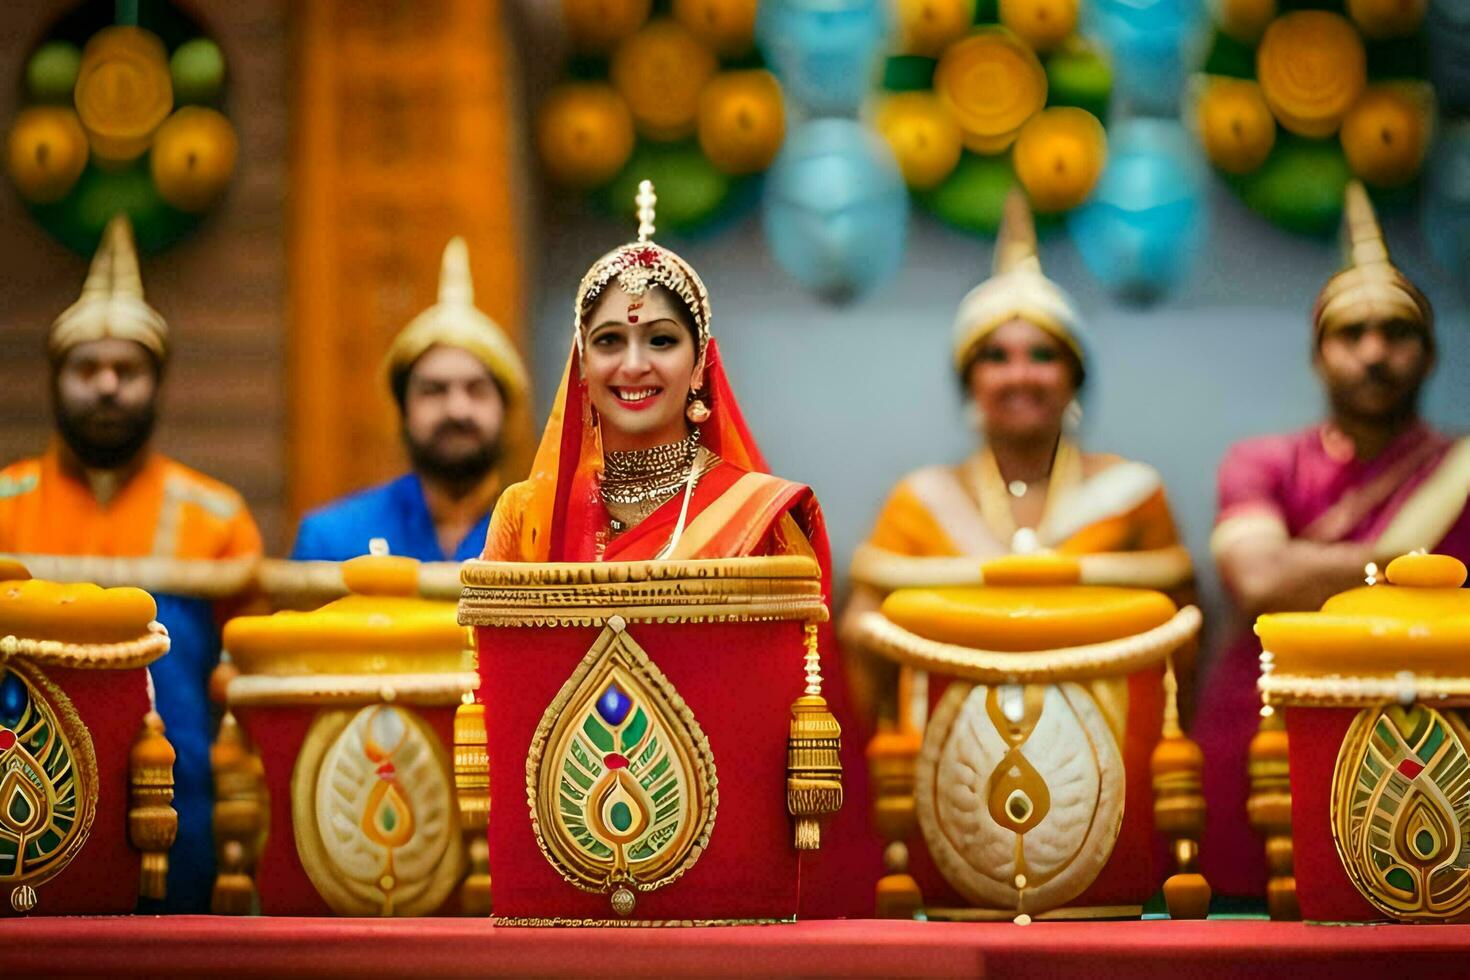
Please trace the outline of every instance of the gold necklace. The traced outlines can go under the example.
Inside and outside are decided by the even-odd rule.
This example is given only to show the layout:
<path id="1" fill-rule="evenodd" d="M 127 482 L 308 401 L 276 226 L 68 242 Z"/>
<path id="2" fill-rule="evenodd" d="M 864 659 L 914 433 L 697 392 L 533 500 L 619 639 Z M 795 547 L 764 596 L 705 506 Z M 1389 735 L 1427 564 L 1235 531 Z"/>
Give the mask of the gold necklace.
<path id="1" fill-rule="evenodd" d="M 689 466 L 697 452 L 699 438 L 696 430 L 683 440 L 642 450 L 614 451 L 605 453 L 601 492 L 605 502 L 620 504 L 638 504 L 654 498 L 666 498 L 678 489 L 687 477 Z"/>

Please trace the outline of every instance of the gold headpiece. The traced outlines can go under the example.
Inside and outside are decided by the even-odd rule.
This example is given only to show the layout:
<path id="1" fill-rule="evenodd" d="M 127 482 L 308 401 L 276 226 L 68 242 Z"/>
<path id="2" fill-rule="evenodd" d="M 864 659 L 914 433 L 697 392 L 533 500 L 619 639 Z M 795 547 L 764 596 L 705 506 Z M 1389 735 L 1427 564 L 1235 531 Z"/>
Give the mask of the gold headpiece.
<path id="1" fill-rule="evenodd" d="M 957 370 L 964 371 L 980 345 L 991 332 L 1012 319 L 1022 319 L 1047 331 L 1071 349 L 1085 366 L 1086 360 L 1080 317 L 1068 294 L 1044 275 L 1039 257 L 1035 227 L 1031 211 L 1023 192 L 1014 188 L 1006 199 L 1003 219 L 995 250 L 992 277 L 973 289 L 962 301 L 956 315 L 954 331 L 954 356 Z"/>
<path id="2" fill-rule="evenodd" d="M 496 380 L 508 400 L 518 401 L 524 398 L 528 385 L 527 371 L 515 347 L 499 325 L 475 306 L 467 245 L 463 238 L 456 236 L 446 246 L 442 259 L 437 303 L 415 317 L 394 339 L 385 358 L 385 366 L 390 382 L 395 373 L 407 369 L 433 345 L 442 345 L 463 349 L 477 358 Z"/>
<path id="3" fill-rule="evenodd" d="M 69 350 L 83 343 L 110 338 L 131 340 L 148 349 L 161 364 L 168 356 L 167 326 L 162 316 L 145 301 L 131 226 L 126 214 L 118 213 L 108 222 L 79 298 L 52 323 L 47 347 L 53 360 L 60 360 Z"/>
<path id="4" fill-rule="evenodd" d="M 710 336 L 711 311 L 707 289 L 695 270 L 675 252 L 653 242 L 656 198 L 652 181 L 642 180 L 635 200 L 639 224 L 637 240 L 623 245 L 605 254 L 594 263 L 580 283 L 575 302 L 576 342 L 580 351 L 584 339 L 585 317 L 601 292 L 614 278 L 629 295 L 641 296 L 653 285 L 662 285 L 681 299 L 693 317 L 697 333 L 697 356 L 702 356 Z"/>
<path id="5" fill-rule="evenodd" d="M 1324 285 L 1314 306 L 1313 320 L 1318 341 L 1327 333 L 1374 318 L 1404 321 L 1417 326 L 1432 340 L 1433 312 L 1426 296 L 1393 265 L 1371 202 L 1361 181 L 1353 180 L 1346 186 L 1343 217 L 1343 242 L 1347 266 Z"/>

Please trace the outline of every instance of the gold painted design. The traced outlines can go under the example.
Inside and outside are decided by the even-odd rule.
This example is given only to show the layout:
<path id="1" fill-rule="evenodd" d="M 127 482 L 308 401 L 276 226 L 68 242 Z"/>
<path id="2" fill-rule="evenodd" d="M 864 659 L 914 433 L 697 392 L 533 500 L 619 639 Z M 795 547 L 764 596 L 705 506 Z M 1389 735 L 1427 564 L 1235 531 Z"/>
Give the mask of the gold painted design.
<path id="1" fill-rule="evenodd" d="M 827 617 L 817 562 L 805 556 L 699 560 L 576 563 L 528 563 L 469 561 L 463 565 L 459 623 L 471 626 L 602 626 L 615 614 L 630 622 L 647 621 L 668 623 L 791 620 L 822 623 Z"/>
<path id="2" fill-rule="evenodd" d="M 436 911 L 465 873 L 465 857 L 450 758 L 436 734 L 420 716 L 401 705 L 377 704 L 356 710 L 331 710 L 317 716 L 304 741 L 292 779 L 292 806 L 297 848 L 307 875 L 333 910 L 344 915 L 417 916 Z"/>
<path id="3" fill-rule="evenodd" d="M 84 846 L 95 818 L 99 788 L 95 756 L 90 736 L 67 696 L 35 666 L 16 659 L 0 660 L 0 886 L 36 888 L 61 873 Z"/>
<path id="4" fill-rule="evenodd" d="M 1470 912 L 1470 729 L 1458 711 L 1439 711 L 1421 704 L 1394 705 L 1361 711 L 1345 736 L 1334 771 L 1332 790 L 1332 831 L 1338 853 L 1354 885 L 1374 906 L 1391 917 L 1406 921 L 1444 921 Z"/>
<path id="5" fill-rule="evenodd" d="M 916 800 L 919 825 L 931 855 L 949 883 L 976 906 L 1032 914 L 1056 908 L 1079 895 L 1090 885 L 1110 856 L 1121 825 L 1125 785 L 1121 753 L 1103 710 L 1082 685 L 973 685 L 955 681 L 946 690 L 927 729 L 916 772 Z"/>
<path id="6" fill-rule="evenodd" d="M 530 747 L 526 768 L 528 800 L 533 829 L 545 857 L 567 882 L 586 891 L 624 895 L 613 907 L 622 915 L 632 910 L 627 897 L 668 885 L 687 872 L 708 845 L 718 805 L 716 766 L 707 738 L 679 693 L 626 630 L 606 627 L 543 715 Z"/>

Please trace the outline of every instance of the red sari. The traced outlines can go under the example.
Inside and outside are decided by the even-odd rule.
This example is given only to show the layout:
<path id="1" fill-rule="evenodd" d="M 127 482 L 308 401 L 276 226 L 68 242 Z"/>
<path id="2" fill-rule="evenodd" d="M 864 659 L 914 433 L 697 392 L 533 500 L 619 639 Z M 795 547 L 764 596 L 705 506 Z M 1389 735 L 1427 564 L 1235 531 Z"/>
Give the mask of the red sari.
<path id="1" fill-rule="evenodd" d="M 528 478 L 506 490 L 495 507 L 482 559 L 499 561 L 572 562 L 656 560 L 665 549 L 678 522 L 685 493 L 677 493 L 636 526 L 614 537 L 600 490 L 603 461 L 600 432 L 574 349 Z M 821 571 L 823 594 L 830 610 L 832 581 L 830 548 L 819 504 L 809 487 L 773 476 L 746 425 L 725 374 L 716 342 L 711 338 L 705 349 L 705 396 L 711 416 L 700 425 L 700 444 L 721 460 L 700 477 L 690 498 L 685 529 L 666 559 L 679 560 L 803 554 L 816 559 Z M 822 691 L 846 735 L 842 744 L 846 803 L 824 832 L 822 849 L 802 854 L 799 906 L 803 918 L 861 917 L 873 915 L 872 885 L 881 874 L 880 845 L 867 829 L 868 789 L 863 737 L 852 714 L 830 623 L 822 625 L 819 641 L 826 683 Z"/>

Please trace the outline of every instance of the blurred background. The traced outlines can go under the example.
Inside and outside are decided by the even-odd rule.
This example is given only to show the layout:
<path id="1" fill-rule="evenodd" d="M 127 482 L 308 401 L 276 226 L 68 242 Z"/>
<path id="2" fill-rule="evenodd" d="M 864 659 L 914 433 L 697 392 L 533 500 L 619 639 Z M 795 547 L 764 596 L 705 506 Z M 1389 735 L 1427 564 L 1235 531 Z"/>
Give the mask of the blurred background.
<path id="1" fill-rule="evenodd" d="M 1439 315 L 1440 366 L 1427 394 L 1428 418 L 1452 433 L 1470 428 L 1470 326 L 1463 289 L 1470 276 L 1470 142 L 1461 118 L 1470 106 L 1470 3 L 1261 0 L 393 0 L 81 3 L 9 0 L 0 11 L 0 125 L 7 127 L 10 177 L 0 194 L 0 461 L 38 452 L 51 436 L 44 334 L 77 293 L 102 223 L 119 207 L 134 215 L 148 298 L 169 320 L 174 347 L 160 429 L 160 448 L 243 492 L 274 555 L 285 554 L 302 510 L 403 471 L 396 416 L 380 367 L 389 339 L 434 299 L 441 248 L 456 233 L 468 239 L 478 304 L 515 336 L 532 366 L 539 428 L 568 353 L 575 285 L 596 256 L 633 236 L 632 188 L 646 175 L 659 184 L 660 240 L 689 258 L 711 288 L 715 330 L 750 423 L 777 473 L 813 485 L 829 517 L 839 576 L 895 480 L 920 465 L 961 459 L 974 445 L 950 362 L 951 319 L 962 295 L 988 273 L 1001 197 L 1019 182 L 1040 213 L 1042 263 L 1086 311 L 1097 355 L 1084 397 L 1084 444 L 1152 463 L 1161 471 L 1202 577 L 1208 615 L 1221 609 L 1207 550 L 1217 461 L 1232 440 L 1308 424 L 1323 409 L 1309 351 L 1311 300 L 1342 259 L 1335 235 L 1343 184 L 1357 175 L 1373 190 L 1395 260 L 1431 296 Z M 173 96 L 135 146 L 81 136 L 80 51 L 118 19 L 133 18 L 161 40 Z"/>

